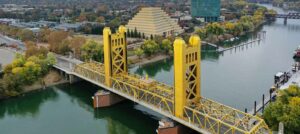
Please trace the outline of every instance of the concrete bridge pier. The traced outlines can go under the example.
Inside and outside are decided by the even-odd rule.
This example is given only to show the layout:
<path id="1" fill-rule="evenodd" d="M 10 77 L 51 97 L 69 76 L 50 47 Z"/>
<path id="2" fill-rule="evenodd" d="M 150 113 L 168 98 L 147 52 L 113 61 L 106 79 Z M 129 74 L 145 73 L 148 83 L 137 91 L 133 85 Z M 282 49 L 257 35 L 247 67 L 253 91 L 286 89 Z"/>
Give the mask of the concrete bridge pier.
<path id="1" fill-rule="evenodd" d="M 83 79 L 80 79 L 80 78 L 70 74 L 68 74 L 68 79 L 70 84 L 72 84 L 80 81 Z"/>
<path id="2" fill-rule="evenodd" d="M 161 119 L 163 120 L 159 121 L 159 126 L 156 131 L 157 131 L 157 134 L 191 134 L 193 131 L 190 129 L 169 119 Z"/>
<path id="3" fill-rule="evenodd" d="M 93 107 L 96 108 L 108 107 L 116 104 L 126 99 L 118 95 L 108 91 L 104 90 L 99 90 L 99 91 L 95 93 L 94 97 L 92 97 L 93 99 Z"/>

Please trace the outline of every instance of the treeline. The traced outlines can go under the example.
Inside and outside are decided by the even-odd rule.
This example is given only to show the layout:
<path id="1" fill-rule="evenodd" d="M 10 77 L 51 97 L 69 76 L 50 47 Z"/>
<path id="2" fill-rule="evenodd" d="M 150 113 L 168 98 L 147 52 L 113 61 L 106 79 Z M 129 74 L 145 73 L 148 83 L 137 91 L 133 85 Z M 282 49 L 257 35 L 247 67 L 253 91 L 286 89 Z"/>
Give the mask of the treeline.
<path id="1" fill-rule="evenodd" d="M 25 42 L 26 46 L 29 46 L 40 45 L 39 47 L 43 50 L 48 50 L 57 54 L 66 55 L 72 54 L 74 57 L 83 60 L 89 60 L 90 56 L 94 60 L 99 61 L 99 62 L 103 60 L 103 51 L 102 44 L 99 43 L 90 39 L 87 39 L 81 36 L 76 35 L 72 32 L 53 30 L 46 28 L 42 28 L 38 33 L 34 34 L 31 30 L 18 28 L 5 25 L 0 25 L 0 30 L 3 34 L 11 37 L 16 39 L 20 39 L 21 41 Z M 35 49 L 30 49 L 33 47 L 28 47 L 27 49 L 27 53 L 35 53 Z M 40 42 L 37 45 L 36 42 Z"/>
<path id="2" fill-rule="evenodd" d="M 23 92 L 23 87 L 27 85 L 31 85 L 47 74 L 52 66 L 53 65 L 55 64 L 56 60 L 55 56 L 52 54 L 38 48 L 36 48 L 37 52 L 33 55 L 29 54 L 29 56 L 26 52 L 26 56 L 19 54 L 18 53 L 12 63 L 5 66 L 3 72 L 4 70 L 4 74 L 2 79 L 0 79 L 0 97 L 3 97 L 16 96 Z"/>
<path id="3" fill-rule="evenodd" d="M 162 53 L 169 55 L 172 55 L 173 53 L 173 46 L 172 41 L 173 43 L 174 39 L 175 38 L 169 37 L 165 39 L 164 37 L 160 36 L 154 36 L 153 39 L 148 39 L 144 41 L 142 45 L 138 48 L 134 50 L 134 53 L 140 58 L 144 55 L 148 57 L 152 56 L 153 54 Z"/>
<path id="4" fill-rule="evenodd" d="M 253 15 L 245 15 L 241 17 L 235 22 L 219 22 L 211 23 L 200 29 L 196 30 L 196 33 L 203 39 L 209 42 L 215 43 L 229 39 L 236 36 L 240 36 L 252 31 L 259 26 L 265 21 L 265 14 L 275 14 L 277 13 L 273 10 L 269 10 L 265 8 L 261 7 L 256 10 Z"/>

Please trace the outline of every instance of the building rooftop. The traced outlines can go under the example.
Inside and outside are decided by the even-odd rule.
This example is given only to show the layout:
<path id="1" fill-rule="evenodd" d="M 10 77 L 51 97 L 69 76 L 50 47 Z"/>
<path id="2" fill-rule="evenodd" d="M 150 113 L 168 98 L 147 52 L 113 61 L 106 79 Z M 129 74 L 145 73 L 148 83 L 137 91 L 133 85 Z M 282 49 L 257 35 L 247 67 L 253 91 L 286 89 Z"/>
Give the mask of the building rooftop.
<path id="1" fill-rule="evenodd" d="M 179 34 L 183 32 L 183 30 L 174 19 L 171 19 L 171 17 L 159 7 L 144 7 L 130 20 L 129 21 L 126 27 L 130 30 L 138 29 L 137 30 L 137 31 L 145 34 L 145 36 L 150 37 L 148 36 L 154 35 L 169 36 L 175 34 Z"/>

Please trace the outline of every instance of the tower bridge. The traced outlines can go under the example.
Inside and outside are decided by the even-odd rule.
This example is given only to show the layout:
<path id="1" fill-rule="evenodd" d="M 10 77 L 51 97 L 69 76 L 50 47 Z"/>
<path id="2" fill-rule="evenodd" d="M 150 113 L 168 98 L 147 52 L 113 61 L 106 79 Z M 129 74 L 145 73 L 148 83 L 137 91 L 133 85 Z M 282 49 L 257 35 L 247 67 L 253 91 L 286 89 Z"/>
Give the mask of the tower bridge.
<path id="1" fill-rule="evenodd" d="M 266 124 L 263 119 L 246 113 L 206 98 L 201 95 L 200 85 L 201 67 L 201 41 L 199 37 L 195 35 L 192 35 L 187 44 L 182 38 L 177 38 L 174 42 L 174 86 L 168 85 L 161 82 L 145 77 L 128 73 L 127 58 L 126 27 L 120 26 L 118 31 L 113 34 L 110 29 L 111 28 L 106 27 L 103 32 L 104 52 L 104 63 L 105 64 L 93 61 L 87 62 L 82 62 L 72 59 L 57 57 L 57 63 L 54 67 L 63 71 L 72 76 L 71 79 L 75 76 L 99 86 L 113 93 L 135 102 L 183 125 L 201 133 L 222 134 L 259 134 L 272 133 Z"/>

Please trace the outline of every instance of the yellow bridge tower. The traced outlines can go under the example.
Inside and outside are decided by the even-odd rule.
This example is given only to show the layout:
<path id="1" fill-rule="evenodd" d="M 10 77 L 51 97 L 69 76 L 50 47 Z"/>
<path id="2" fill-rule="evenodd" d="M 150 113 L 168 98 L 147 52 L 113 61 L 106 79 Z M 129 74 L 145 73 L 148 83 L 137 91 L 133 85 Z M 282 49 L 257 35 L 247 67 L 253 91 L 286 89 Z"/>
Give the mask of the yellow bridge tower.
<path id="1" fill-rule="evenodd" d="M 104 28 L 103 33 L 104 53 L 105 76 L 105 82 L 108 87 L 111 87 L 112 82 L 111 81 L 111 77 L 120 74 L 126 74 L 128 73 L 127 62 L 127 50 L 126 33 L 126 29 L 124 26 L 120 26 L 118 30 L 115 34 L 112 34 L 110 28 L 108 27 Z"/>
<path id="2" fill-rule="evenodd" d="M 201 41 L 198 35 L 192 35 L 189 40 L 189 42 L 187 45 L 185 42 L 182 38 L 177 38 L 174 43 L 174 75 L 175 99 L 175 110 L 174 112 L 176 117 L 183 117 L 184 109 L 183 111 L 184 107 L 188 104 L 192 104 L 199 101 L 200 97 L 200 70 L 201 56 L 200 58 L 201 52 Z"/>

